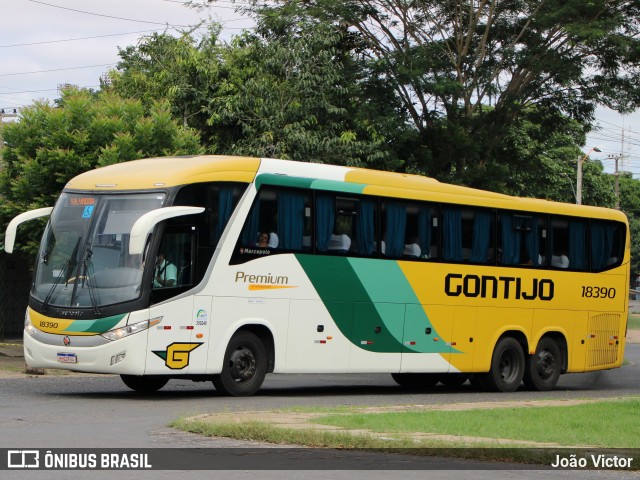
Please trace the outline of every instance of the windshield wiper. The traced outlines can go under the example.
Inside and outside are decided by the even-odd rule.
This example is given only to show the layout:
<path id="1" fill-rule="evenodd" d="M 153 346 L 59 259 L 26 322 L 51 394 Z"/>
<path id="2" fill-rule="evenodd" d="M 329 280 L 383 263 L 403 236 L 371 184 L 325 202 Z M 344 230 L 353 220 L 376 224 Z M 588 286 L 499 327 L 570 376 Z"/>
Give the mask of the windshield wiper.
<path id="1" fill-rule="evenodd" d="M 86 282 L 87 287 L 92 308 L 96 317 L 102 316 L 99 307 L 99 303 L 98 292 L 94 285 L 92 284 L 94 271 L 92 263 L 91 266 L 89 260 L 93 254 L 91 248 L 87 247 L 82 263 L 82 268 L 81 279 L 82 283 L 81 287 L 83 288 Z"/>
<path id="2" fill-rule="evenodd" d="M 79 237 L 71 254 L 62 267 L 60 272 L 55 279 L 53 284 L 43 301 L 43 308 L 44 312 L 46 312 L 51 301 L 54 301 L 57 296 L 53 297 L 53 295 L 57 287 L 60 283 L 66 272 L 67 272 L 66 281 L 65 283 L 68 283 L 72 270 L 73 270 L 72 265 L 74 265 L 80 243 L 82 237 Z"/>

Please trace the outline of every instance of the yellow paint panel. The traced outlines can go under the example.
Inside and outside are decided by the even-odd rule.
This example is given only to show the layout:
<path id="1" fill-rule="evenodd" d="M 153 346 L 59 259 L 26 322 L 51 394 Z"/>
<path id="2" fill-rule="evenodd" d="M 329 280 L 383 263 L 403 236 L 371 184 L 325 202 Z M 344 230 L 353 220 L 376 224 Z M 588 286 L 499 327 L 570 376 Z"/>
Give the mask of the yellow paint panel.
<path id="1" fill-rule="evenodd" d="M 49 317 L 39 313 L 30 308 L 29 309 L 29 315 L 32 325 L 39 330 L 47 333 L 58 334 L 64 334 L 66 329 L 73 323 L 73 320 Z M 77 333 L 73 334 L 77 336 Z"/>
<path id="2" fill-rule="evenodd" d="M 144 159 L 121 163 L 89 171 L 74 178 L 66 185 L 65 189 L 88 190 L 101 190 L 106 191 L 121 190 L 155 189 L 186 184 L 214 181 L 225 181 L 250 182 L 254 179 L 260 163 L 260 159 L 247 157 L 215 156 L 199 156 L 195 157 L 167 157 Z"/>
<path id="3" fill-rule="evenodd" d="M 457 203 L 465 205 L 479 206 L 546 213 L 581 216 L 590 216 L 594 218 L 618 220 L 626 223 L 626 216 L 621 212 L 611 209 L 555 202 L 537 199 L 514 197 L 498 193 L 443 183 L 432 178 L 415 175 L 360 169 L 352 169 L 345 176 L 345 181 L 367 185 L 362 193 L 369 195 L 376 195 L 416 200 Z"/>

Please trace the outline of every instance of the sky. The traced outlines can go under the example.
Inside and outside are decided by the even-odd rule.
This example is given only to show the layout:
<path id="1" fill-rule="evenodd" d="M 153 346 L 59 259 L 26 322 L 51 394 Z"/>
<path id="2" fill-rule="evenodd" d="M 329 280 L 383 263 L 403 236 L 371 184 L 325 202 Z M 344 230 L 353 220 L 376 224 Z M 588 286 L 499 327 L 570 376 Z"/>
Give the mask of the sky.
<path id="1" fill-rule="evenodd" d="M 203 11 L 186 8 L 181 0 L 0 0 L 2 19 L 0 30 L 0 107 L 8 114 L 39 99 L 53 100 L 58 97 L 58 86 L 68 83 L 84 87 L 98 88 L 100 76 L 118 63 L 118 49 L 135 44 L 142 35 L 166 31 L 175 33 L 210 18 L 223 23 L 222 38 L 228 40 L 244 28 L 251 28 L 252 21 L 237 12 L 229 0 L 218 0 Z M 596 115 L 596 129 L 589 136 L 583 150 L 585 154 L 590 151 L 589 159 L 602 161 L 606 171 L 613 172 L 615 163 L 614 158 L 619 157 L 619 170 L 632 172 L 636 178 L 640 178 L 640 110 L 625 116 L 600 107 Z M 593 146 L 602 152 L 592 151 Z"/>

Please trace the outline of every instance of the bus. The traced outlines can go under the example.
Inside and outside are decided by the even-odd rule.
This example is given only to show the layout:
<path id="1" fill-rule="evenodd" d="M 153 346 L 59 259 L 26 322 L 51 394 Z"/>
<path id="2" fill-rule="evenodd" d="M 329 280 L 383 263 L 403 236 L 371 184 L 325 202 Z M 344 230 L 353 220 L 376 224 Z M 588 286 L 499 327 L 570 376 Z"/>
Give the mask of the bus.
<path id="1" fill-rule="evenodd" d="M 470 383 L 483 390 L 509 392 L 522 388 L 543 391 L 553 389 L 561 374 L 617 368 L 623 361 L 628 310 L 630 247 L 628 221 L 618 210 L 515 197 L 448 184 L 422 176 L 285 160 L 206 155 L 142 159 L 99 168 L 79 175 L 67 183 L 55 205 L 19 214 L 6 228 L 5 251 L 12 252 L 20 223 L 49 215 L 35 265 L 33 283 L 25 321 L 24 352 L 28 366 L 120 375 L 127 387 L 139 392 L 154 392 L 175 378 L 212 382 L 216 390 L 232 396 L 253 395 L 261 386 L 267 373 L 389 373 L 400 386 L 415 388 Z"/>

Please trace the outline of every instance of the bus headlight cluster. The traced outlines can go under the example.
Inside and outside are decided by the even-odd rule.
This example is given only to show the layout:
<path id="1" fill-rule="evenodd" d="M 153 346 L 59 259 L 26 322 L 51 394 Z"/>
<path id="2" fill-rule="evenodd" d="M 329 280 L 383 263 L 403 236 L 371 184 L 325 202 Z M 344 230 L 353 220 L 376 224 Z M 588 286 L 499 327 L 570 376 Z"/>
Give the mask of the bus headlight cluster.
<path id="1" fill-rule="evenodd" d="M 153 319 L 147 320 L 115 329 L 109 331 L 101 334 L 102 337 L 110 341 L 118 340 L 139 332 L 146 330 L 152 326 L 157 325 L 162 319 L 162 317 L 158 317 Z"/>
<path id="2" fill-rule="evenodd" d="M 35 335 L 37 330 L 33 325 L 30 320 L 28 313 L 25 316 L 25 327 L 24 327 L 26 332 L 33 336 Z"/>

